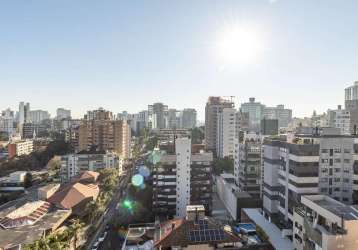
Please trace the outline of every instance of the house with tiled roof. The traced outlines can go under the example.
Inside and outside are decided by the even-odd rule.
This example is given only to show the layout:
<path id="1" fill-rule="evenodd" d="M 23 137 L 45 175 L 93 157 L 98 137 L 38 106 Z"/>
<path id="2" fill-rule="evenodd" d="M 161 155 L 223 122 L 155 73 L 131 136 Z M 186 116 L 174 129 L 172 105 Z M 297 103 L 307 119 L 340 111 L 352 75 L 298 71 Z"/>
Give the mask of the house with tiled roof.
<path id="1" fill-rule="evenodd" d="M 97 180 L 100 174 L 98 172 L 92 171 L 84 171 L 84 172 L 74 177 L 71 182 L 73 183 L 78 182 L 82 183 L 83 184 L 91 183 L 95 183 Z"/>
<path id="2" fill-rule="evenodd" d="M 69 184 L 62 188 L 49 198 L 48 201 L 53 204 L 57 207 L 61 209 L 71 209 L 73 214 L 81 215 L 86 205 L 89 201 L 96 200 L 99 193 L 99 187 L 95 184 L 91 184 L 85 185 L 81 183 L 76 183 L 72 184 Z"/>
<path id="3" fill-rule="evenodd" d="M 186 218 L 170 220 L 160 224 L 160 228 L 156 234 L 154 242 L 154 247 L 157 249 L 190 249 L 194 248 L 207 249 L 219 249 L 228 247 L 233 248 L 238 248 L 242 246 L 240 238 L 231 231 L 231 227 L 227 226 L 221 225 L 212 218 L 205 216 L 205 210 L 204 206 L 201 205 L 197 206 L 187 206 L 187 214 Z"/>

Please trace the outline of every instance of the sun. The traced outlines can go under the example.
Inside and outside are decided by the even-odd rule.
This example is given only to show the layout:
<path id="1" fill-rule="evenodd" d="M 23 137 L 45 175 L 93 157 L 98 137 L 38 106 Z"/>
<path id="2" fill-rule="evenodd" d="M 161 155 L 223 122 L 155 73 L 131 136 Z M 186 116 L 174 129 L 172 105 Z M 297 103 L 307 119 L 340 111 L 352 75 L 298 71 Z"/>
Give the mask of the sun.
<path id="1" fill-rule="evenodd" d="M 227 27 L 221 31 L 218 37 L 217 46 L 217 51 L 220 62 L 222 66 L 227 67 L 238 66 L 238 67 L 251 65 L 256 63 L 260 57 L 262 53 L 263 49 L 263 43 L 262 38 L 256 28 L 245 26 L 236 25 L 234 26 Z"/>

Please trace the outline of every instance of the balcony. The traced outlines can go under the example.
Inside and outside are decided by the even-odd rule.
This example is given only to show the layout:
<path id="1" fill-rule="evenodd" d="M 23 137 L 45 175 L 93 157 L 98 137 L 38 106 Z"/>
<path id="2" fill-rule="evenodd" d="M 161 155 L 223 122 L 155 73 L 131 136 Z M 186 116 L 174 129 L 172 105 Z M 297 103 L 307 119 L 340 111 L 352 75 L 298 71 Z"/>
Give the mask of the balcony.
<path id="1" fill-rule="evenodd" d="M 305 234 L 305 238 L 307 238 L 314 242 L 321 247 L 322 247 L 322 235 L 320 231 L 313 227 L 313 226 L 306 218 L 304 221 Z M 317 225 L 316 225 L 316 227 L 321 227 Z"/>

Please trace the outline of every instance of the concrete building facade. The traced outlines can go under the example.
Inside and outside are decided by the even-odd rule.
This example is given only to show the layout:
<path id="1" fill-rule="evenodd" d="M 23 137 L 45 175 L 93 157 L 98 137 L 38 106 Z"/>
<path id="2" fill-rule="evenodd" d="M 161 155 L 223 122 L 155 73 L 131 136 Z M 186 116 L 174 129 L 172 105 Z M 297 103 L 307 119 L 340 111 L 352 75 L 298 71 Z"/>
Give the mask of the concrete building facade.
<path id="1" fill-rule="evenodd" d="M 228 157 L 234 157 L 234 151 L 235 143 L 234 143 L 236 132 L 236 110 L 233 108 L 224 108 L 218 112 L 217 117 L 217 128 L 216 137 L 217 135 L 216 142 L 216 151 L 217 157 L 221 158 Z"/>
<path id="2" fill-rule="evenodd" d="M 244 135 L 244 142 L 236 143 L 234 165 L 234 169 L 235 183 L 240 191 L 249 193 L 252 197 L 256 198 L 260 198 L 261 180 L 261 137 L 254 133 Z"/>
<path id="3" fill-rule="evenodd" d="M 263 117 L 264 107 L 260 102 L 256 102 L 254 97 L 253 99 L 253 97 L 249 99 L 249 102 L 241 104 L 241 111 L 249 114 L 249 122 L 250 130 L 252 131 L 259 132 L 260 130 L 260 124 Z"/>
<path id="4" fill-rule="evenodd" d="M 216 154 L 217 142 L 218 122 L 218 118 L 220 111 L 221 113 L 224 108 L 234 108 L 234 104 L 233 101 L 226 99 L 222 97 L 218 97 L 210 96 L 206 104 L 205 111 L 205 141 L 206 149 Z"/>
<path id="5" fill-rule="evenodd" d="M 122 166 L 123 162 L 122 158 L 115 154 L 107 152 L 108 153 L 94 153 L 74 154 L 70 154 L 61 156 L 61 164 L 60 175 L 62 183 L 70 182 L 72 178 L 86 171 L 96 171 L 100 169 L 107 168 L 116 168 L 120 172 L 122 172 Z"/>
<path id="6" fill-rule="evenodd" d="M 153 210 L 157 215 L 182 217 L 185 216 L 185 207 L 188 205 L 204 205 L 209 214 L 212 208 L 212 178 L 211 180 L 213 156 L 212 153 L 204 153 L 206 152 L 195 153 L 191 151 L 191 140 L 188 138 L 178 138 L 175 142 L 175 153 L 157 152 L 160 156 L 160 161 L 152 171 L 153 183 Z"/>

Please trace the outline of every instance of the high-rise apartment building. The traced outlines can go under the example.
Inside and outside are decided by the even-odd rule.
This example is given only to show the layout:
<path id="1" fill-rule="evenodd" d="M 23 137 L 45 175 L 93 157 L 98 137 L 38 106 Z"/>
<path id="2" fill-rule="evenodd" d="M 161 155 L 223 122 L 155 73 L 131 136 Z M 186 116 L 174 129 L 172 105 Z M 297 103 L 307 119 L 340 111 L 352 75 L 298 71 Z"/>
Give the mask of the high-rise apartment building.
<path id="1" fill-rule="evenodd" d="M 328 110 L 327 113 L 327 119 L 329 127 L 334 127 L 340 129 L 342 134 L 351 134 L 351 112 L 347 110 L 342 109 L 340 104 L 339 106 L 338 104 L 338 109 L 334 110 Z"/>
<path id="2" fill-rule="evenodd" d="M 335 128 L 302 128 L 294 134 L 288 134 L 286 138 L 266 138 L 263 147 L 263 168 L 264 174 L 263 193 L 262 191 L 264 212 L 267 218 L 274 220 L 283 219 L 287 224 L 292 226 L 294 208 L 300 206 L 301 197 L 304 195 L 323 194 L 331 197 L 340 202 L 348 204 L 354 204 L 358 203 L 358 181 L 358 168 L 355 167 L 358 150 L 358 137 L 355 135 L 342 135 L 339 129 Z"/>
<path id="3" fill-rule="evenodd" d="M 150 127 L 153 129 L 159 129 L 166 128 L 167 124 L 168 112 L 168 106 L 163 104 L 164 103 L 155 103 L 152 105 L 148 105 L 148 116 L 150 124 Z"/>
<path id="4" fill-rule="evenodd" d="M 261 122 L 261 134 L 264 135 L 278 135 L 279 131 L 279 123 L 277 119 L 268 119 L 264 118 Z"/>
<path id="5" fill-rule="evenodd" d="M 248 132 L 250 129 L 249 113 L 243 112 L 240 109 L 236 114 L 236 133 L 240 132 L 238 131 Z"/>
<path id="6" fill-rule="evenodd" d="M 180 123 L 180 111 L 179 111 L 175 109 L 168 109 L 167 122 L 167 128 L 172 129 L 177 129 L 181 128 Z"/>
<path id="7" fill-rule="evenodd" d="M 7 110 L 2 111 L 0 117 L 0 132 L 5 132 L 9 135 L 13 134 L 14 130 L 15 132 L 14 124 L 15 120 L 14 116 L 14 112 L 9 109 L 5 109 Z"/>
<path id="8" fill-rule="evenodd" d="M 85 150 L 86 151 L 92 149 L 94 146 L 97 150 L 104 151 L 113 151 L 125 158 L 130 157 L 130 150 L 131 130 L 129 125 L 127 121 L 123 120 L 113 120 L 113 116 L 112 113 L 103 109 L 92 111 L 88 111 L 87 114 L 78 129 L 79 130 L 78 135 L 79 141 L 78 146 L 78 150 L 81 151 Z"/>
<path id="9" fill-rule="evenodd" d="M 254 198 L 260 198 L 261 180 L 261 137 L 255 133 L 249 133 L 245 135 L 243 141 L 239 143 L 236 139 L 234 169 L 235 183 L 239 189 L 239 191 L 244 191 L 250 194 Z"/>
<path id="10" fill-rule="evenodd" d="M 345 89 L 345 108 L 346 110 L 350 110 L 357 109 L 358 107 L 358 81 L 355 81 L 353 85 L 346 88 Z"/>
<path id="11" fill-rule="evenodd" d="M 266 217 L 270 220 L 276 221 L 281 220 L 287 223 L 286 228 L 292 228 L 293 211 L 294 207 L 300 204 L 300 197 L 303 195 L 318 194 L 318 188 L 319 154 L 319 145 L 316 138 L 312 135 L 312 130 L 305 134 L 298 133 L 294 137 L 281 140 L 276 138 L 265 138 L 263 145 L 263 185 L 262 189 L 263 201 L 263 210 Z"/>
<path id="12" fill-rule="evenodd" d="M 30 121 L 30 104 L 28 103 L 20 102 L 19 107 L 19 114 L 18 121 L 21 126 L 22 124 Z"/>
<path id="13" fill-rule="evenodd" d="M 152 174 L 153 178 L 153 210 L 157 215 L 183 217 L 185 216 L 185 207 L 188 205 L 204 205 L 209 214 L 212 208 L 212 165 L 213 157 L 212 153 L 201 152 L 197 153 L 191 151 L 191 140 L 188 138 L 178 138 L 175 142 L 175 153 L 168 152 L 158 153 L 160 156 L 160 161 L 153 170 Z"/>
<path id="14" fill-rule="evenodd" d="M 318 115 L 316 111 L 314 111 L 312 116 L 311 119 L 311 126 L 314 127 L 318 127 L 320 128 L 325 127 L 329 127 L 329 125 L 327 113 L 319 114 Z M 305 124 L 302 125 L 305 126 Z"/>
<path id="15" fill-rule="evenodd" d="M 260 124 L 264 114 L 263 115 L 264 109 L 264 105 L 259 102 L 257 102 L 256 103 L 255 98 L 251 98 L 250 97 L 249 102 L 241 104 L 241 111 L 249 114 L 249 122 L 250 130 L 252 131 L 259 132 L 260 130 Z"/>
<path id="16" fill-rule="evenodd" d="M 42 122 L 43 120 L 47 120 L 50 119 L 50 113 L 48 111 L 40 110 L 33 110 L 29 112 L 29 121 L 31 121 L 33 123 L 38 124 Z"/>
<path id="17" fill-rule="evenodd" d="M 71 119 L 71 110 L 69 110 L 62 108 L 58 108 L 56 111 L 56 119 L 59 120 L 67 119 Z"/>
<path id="18" fill-rule="evenodd" d="M 205 141 L 206 149 L 213 152 L 215 154 L 216 154 L 217 142 L 218 122 L 218 118 L 220 111 L 221 113 L 224 108 L 234 108 L 234 102 L 231 100 L 226 99 L 222 97 L 217 97 L 210 96 L 206 104 L 205 111 Z"/>
<path id="19" fill-rule="evenodd" d="M 216 147 L 216 151 L 217 157 L 221 158 L 228 157 L 232 157 L 233 159 L 234 153 L 236 130 L 236 110 L 233 108 L 224 108 L 218 112 L 217 116 L 218 122 L 217 120 Z"/>
<path id="20" fill-rule="evenodd" d="M 264 107 L 263 112 L 263 118 L 268 119 L 277 119 L 279 128 L 286 127 L 288 127 L 289 124 L 292 120 L 292 110 L 290 109 L 285 109 L 284 105 L 278 105 L 275 107 Z"/>
<path id="21" fill-rule="evenodd" d="M 358 167 L 356 172 L 355 159 L 358 159 L 358 153 L 356 149 L 358 149 L 358 140 L 356 136 L 341 136 L 334 134 L 326 135 L 320 139 L 319 180 L 319 190 L 320 194 L 328 195 L 339 201 L 348 204 L 350 204 L 358 202 L 358 196 L 353 195 L 356 188 L 357 190 L 358 195 L 358 184 L 352 177 L 354 174 L 358 174 Z M 353 200 L 354 196 L 356 200 Z"/>
<path id="22" fill-rule="evenodd" d="M 181 128 L 187 129 L 191 129 L 195 127 L 196 127 L 197 113 L 195 109 L 191 109 L 187 108 L 189 109 L 184 109 L 181 111 L 180 118 Z"/>

